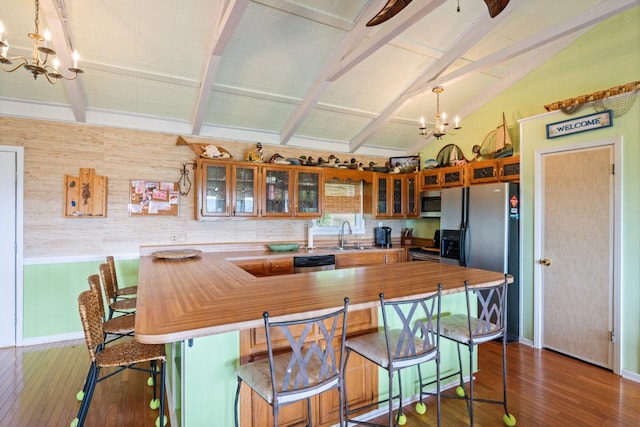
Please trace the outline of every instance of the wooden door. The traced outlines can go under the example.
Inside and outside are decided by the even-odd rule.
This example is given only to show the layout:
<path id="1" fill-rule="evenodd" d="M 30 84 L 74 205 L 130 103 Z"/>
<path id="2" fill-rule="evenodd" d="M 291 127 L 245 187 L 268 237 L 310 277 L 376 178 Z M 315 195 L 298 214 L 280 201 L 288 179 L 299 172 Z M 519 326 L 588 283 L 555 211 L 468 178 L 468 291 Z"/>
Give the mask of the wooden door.
<path id="1" fill-rule="evenodd" d="M 16 345 L 16 286 L 17 282 L 16 275 L 17 214 L 16 208 L 17 204 L 17 152 L 5 151 L 0 146 L 0 196 L 2 201 L 0 207 L 0 256 L 0 288 L 2 295 L 0 302 L 0 348 Z"/>
<path id="2" fill-rule="evenodd" d="M 611 337 L 613 321 L 613 240 L 614 184 L 612 170 L 614 150 L 611 146 L 600 147 L 547 154 L 542 157 L 543 186 L 542 191 L 542 260 L 543 320 L 543 346 L 607 368 L 613 368 L 613 347 Z"/>

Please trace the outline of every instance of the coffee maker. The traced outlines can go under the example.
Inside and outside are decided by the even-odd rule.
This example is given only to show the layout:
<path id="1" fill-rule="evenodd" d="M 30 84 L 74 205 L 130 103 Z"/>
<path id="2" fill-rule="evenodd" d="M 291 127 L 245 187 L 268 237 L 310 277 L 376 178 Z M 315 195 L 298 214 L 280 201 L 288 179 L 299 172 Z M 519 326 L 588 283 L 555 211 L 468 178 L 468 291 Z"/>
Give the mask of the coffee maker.
<path id="1" fill-rule="evenodd" d="M 391 239 L 391 228 L 386 226 L 382 227 L 374 227 L 374 234 L 375 246 L 379 246 L 389 248 L 392 246 Z"/>

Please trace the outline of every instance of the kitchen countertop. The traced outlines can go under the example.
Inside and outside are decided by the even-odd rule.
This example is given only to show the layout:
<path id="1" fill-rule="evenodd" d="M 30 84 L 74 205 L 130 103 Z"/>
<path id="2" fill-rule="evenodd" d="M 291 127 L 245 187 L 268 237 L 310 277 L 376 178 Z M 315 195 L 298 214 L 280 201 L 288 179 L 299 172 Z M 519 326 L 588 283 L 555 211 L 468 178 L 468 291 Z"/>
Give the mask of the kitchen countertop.
<path id="1" fill-rule="evenodd" d="M 255 277 L 233 264 L 231 260 L 249 256 L 264 257 L 267 253 L 291 256 L 294 252 L 280 253 L 253 251 L 249 253 L 219 252 L 204 252 L 197 257 L 178 260 L 159 259 L 143 253 L 140 258 L 135 333 L 136 340 L 143 343 L 167 343 L 204 336 L 263 326 L 262 313 L 267 309 L 271 316 L 284 318 L 301 313 L 319 315 L 338 309 L 346 296 L 350 298 L 350 311 L 374 307 L 379 304 L 379 293 L 384 292 L 386 299 L 411 298 L 429 295 L 436 291 L 438 283 L 443 283 L 443 295 L 464 291 L 465 279 L 472 285 L 496 284 L 504 280 L 504 274 L 438 263 L 408 262 L 276 276 Z"/>

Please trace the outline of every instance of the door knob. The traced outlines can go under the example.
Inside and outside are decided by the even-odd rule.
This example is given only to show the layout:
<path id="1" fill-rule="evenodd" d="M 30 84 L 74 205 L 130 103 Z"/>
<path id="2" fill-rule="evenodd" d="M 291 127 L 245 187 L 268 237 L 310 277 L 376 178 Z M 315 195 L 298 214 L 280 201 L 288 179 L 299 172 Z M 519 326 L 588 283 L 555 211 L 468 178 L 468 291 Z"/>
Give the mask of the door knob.
<path id="1" fill-rule="evenodd" d="M 540 264 L 545 266 L 549 266 L 551 263 L 550 259 L 546 258 L 539 260 L 539 262 Z"/>

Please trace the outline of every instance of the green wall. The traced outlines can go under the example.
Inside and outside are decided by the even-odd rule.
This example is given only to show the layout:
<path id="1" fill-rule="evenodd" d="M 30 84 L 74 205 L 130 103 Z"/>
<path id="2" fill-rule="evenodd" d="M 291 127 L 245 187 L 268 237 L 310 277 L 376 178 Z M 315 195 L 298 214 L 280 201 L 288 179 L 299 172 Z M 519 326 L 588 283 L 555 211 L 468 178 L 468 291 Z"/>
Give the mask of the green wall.
<path id="1" fill-rule="evenodd" d="M 640 102 L 636 101 L 633 109 L 624 116 L 614 120 L 614 127 L 560 138 L 550 142 L 546 140 L 545 125 L 568 117 L 557 113 L 525 121 L 523 127 L 527 132 L 522 136 L 525 147 L 520 147 L 517 120 L 546 113 L 544 105 L 639 80 L 640 59 L 640 6 L 613 17 L 593 28 L 550 60 L 503 93 L 493 99 L 472 115 L 464 119 L 464 128 L 455 136 L 431 143 L 421 153 L 422 159 L 434 158 L 444 145 L 454 143 L 460 146 L 467 158 L 471 158 L 471 146 L 480 144 L 485 134 L 499 123 L 502 113 L 505 113 L 516 150 L 521 154 L 521 207 L 523 252 L 522 291 L 523 305 L 523 336 L 533 341 L 533 153 L 537 148 L 622 136 L 624 140 L 622 151 L 622 250 L 620 254 L 622 267 L 620 276 L 622 300 L 622 370 L 633 373 L 640 373 L 640 289 L 640 266 L 638 262 L 640 251 L 640 192 L 638 188 L 640 181 Z M 590 109 L 577 115 L 588 114 L 594 110 Z"/>
<path id="2" fill-rule="evenodd" d="M 66 334 L 78 333 L 82 331 L 77 306 L 77 297 L 80 292 L 88 289 L 88 275 L 99 274 L 99 266 L 103 261 L 25 265 L 23 269 L 23 339 L 27 340 L 50 336 L 62 336 Z M 138 268 L 138 259 L 134 260 L 116 260 L 116 269 L 120 287 L 133 285 L 137 284 Z"/>

